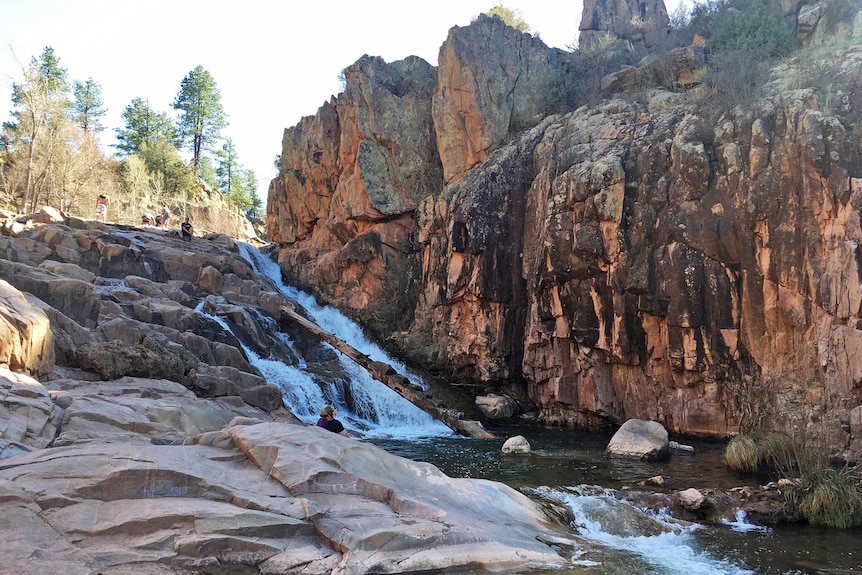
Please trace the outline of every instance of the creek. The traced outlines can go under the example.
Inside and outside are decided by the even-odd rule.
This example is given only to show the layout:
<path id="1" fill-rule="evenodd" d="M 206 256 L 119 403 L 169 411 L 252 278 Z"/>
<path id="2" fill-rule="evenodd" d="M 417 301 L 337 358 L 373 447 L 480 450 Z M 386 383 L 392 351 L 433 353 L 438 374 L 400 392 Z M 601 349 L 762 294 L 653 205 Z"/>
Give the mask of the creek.
<path id="1" fill-rule="evenodd" d="M 322 405 L 334 404 L 346 426 L 362 433 L 361 441 L 370 441 L 396 455 L 436 465 L 449 476 L 485 479 L 502 482 L 541 501 L 551 501 L 569 511 L 574 518 L 568 528 L 588 545 L 572 557 L 572 568 L 544 573 L 530 571 L 534 575 L 720 575 L 767 575 L 862 574 L 862 529 L 839 530 L 798 525 L 768 528 L 751 524 L 740 515 L 735 522 L 722 525 L 683 524 L 664 514 L 640 509 L 613 496 L 611 489 L 660 490 L 638 486 L 639 482 L 660 474 L 672 481 L 666 490 L 724 488 L 755 484 L 761 478 L 737 475 L 727 470 L 722 461 L 723 444 L 684 440 L 680 441 L 695 448 L 695 456 L 676 456 L 664 463 L 649 463 L 604 457 L 610 435 L 530 426 L 505 426 L 489 428 L 498 438 L 485 440 L 462 438 L 375 380 L 342 354 L 338 354 L 343 377 L 321 383 L 302 361 L 294 366 L 262 357 L 246 347 L 251 362 L 273 383 L 281 387 L 287 407 L 304 422 L 313 424 Z M 314 297 L 284 284 L 277 264 L 250 246 L 241 243 L 242 252 L 260 274 L 270 278 L 281 293 L 302 306 L 314 322 L 377 361 L 387 362 L 417 385 L 424 386 L 423 380 L 364 336 L 360 328 L 336 310 L 317 304 Z M 525 435 L 535 453 L 529 455 L 501 455 L 503 441 L 515 435 Z M 214 316 L 228 330 L 227 323 Z"/>

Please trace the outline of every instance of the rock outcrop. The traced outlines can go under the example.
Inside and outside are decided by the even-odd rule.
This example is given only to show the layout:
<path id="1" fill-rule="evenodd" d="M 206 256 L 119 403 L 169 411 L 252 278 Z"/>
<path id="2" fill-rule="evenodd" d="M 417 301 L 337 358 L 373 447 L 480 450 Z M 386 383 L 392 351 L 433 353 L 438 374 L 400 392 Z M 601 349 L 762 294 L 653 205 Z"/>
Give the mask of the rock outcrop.
<path id="1" fill-rule="evenodd" d="M 667 37 L 669 30 L 669 19 L 664 0 L 585 0 L 580 27 L 579 46 L 589 47 L 606 43 L 609 39 L 626 41 L 634 45 L 653 47 L 660 44 Z"/>
<path id="2" fill-rule="evenodd" d="M 286 299 L 266 276 L 257 275 L 233 239 L 217 235 L 186 242 L 160 230 L 105 225 L 65 218 L 61 222 L 4 225 L 0 237 L 0 326 L 4 329 L 0 373 L 0 525 L 4 573 L 205 573 L 329 574 L 402 573 L 461 568 L 492 570 L 561 567 L 566 561 L 561 550 L 579 545 L 524 495 L 497 482 L 449 478 L 431 465 L 397 458 L 372 445 L 305 425 L 283 408 L 282 389 L 268 379 L 274 372 L 255 367 L 254 354 L 303 369 L 326 385 L 343 378 L 333 351 L 305 331 L 279 327 L 279 309 L 302 307 Z M 378 361 L 373 367 L 382 372 L 391 367 Z M 290 393 L 293 381 L 277 380 Z"/>
<path id="3" fill-rule="evenodd" d="M 12 573 L 213 573 L 257 572 L 271 574 L 312 573 L 327 574 L 404 573 L 467 565 L 475 568 L 496 569 L 562 565 L 564 560 L 550 544 L 571 545 L 528 498 L 501 484 L 479 480 L 448 478 L 430 464 L 416 463 L 390 455 L 376 447 L 310 427 L 238 417 L 223 429 L 198 434 L 190 424 L 200 411 L 183 420 L 152 402 L 148 411 L 160 411 L 161 427 L 133 432 L 129 424 L 123 438 L 110 436 L 26 453 L 0 461 L 0 523 L 4 550 L 3 571 Z M 177 392 L 152 381 L 117 382 L 118 387 L 162 392 L 166 401 Z M 225 413 L 216 408 L 197 423 L 216 423 Z M 173 444 L 151 443 L 153 431 L 176 440 Z M 103 411 L 101 421 L 121 423 L 123 417 Z M 126 400 L 110 399 L 119 408 Z"/>
<path id="4" fill-rule="evenodd" d="M 433 96 L 433 122 L 423 124 L 422 138 L 433 133 L 441 161 L 428 163 L 427 187 L 408 193 L 417 208 L 374 221 L 376 237 L 410 238 L 357 251 L 360 236 L 351 232 L 334 242 L 330 230 L 358 229 L 370 222 L 364 216 L 347 218 L 344 204 L 314 218 L 285 217 L 285 205 L 331 206 L 326 199 L 349 182 L 333 159 L 349 151 L 334 130 L 342 113 L 339 99 L 286 133 L 283 158 L 291 159 L 270 193 L 270 232 L 280 245 L 280 260 L 287 274 L 353 316 L 416 361 L 456 379 L 528 399 L 540 409 L 540 421 L 592 427 L 638 418 L 658 421 L 673 433 L 720 436 L 736 432 L 744 417 L 758 417 L 795 434 L 825 434 L 838 450 L 859 445 L 858 405 L 862 404 L 862 303 L 859 212 L 862 201 L 860 152 L 853 127 L 862 113 L 860 30 L 828 58 L 842 63 L 840 104 L 821 102 L 818 92 L 779 66 L 764 81 L 768 94 L 747 108 L 713 118 L 685 94 L 653 89 L 639 103 L 611 97 L 599 104 L 529 122 L 517 134 L 500 141 L 522 83 L 512 81 L 512 54 L 523 56 L 535 78 L 555 70 L 550 48 L 542 65 L 541 45 L 519 36 L 511 51 L 489 49 L 471 61 L 489 42 L 497 20 L 481 18 L 469 27 L 454 29 L 443 46 Z M 454 85 L 460 81 L 456 105 L 443 106 Z M 504 106 L 495 96 L 506 86 L 515 91 Z M 352 263 L 338 276 L 331 264 L 349 257 Z M 367 77 L 349 76 L 346 97 Z M 357 214 L 371 200 L 355 196 Z M 515 32 L 501 28 L 496 33 L 512 40 Z M 313 144 L 295 136 L 315 133 Z M 304 184 L 283 189 L 286 179 Z M 377 118 L 387 116 L 372 103 Z M 313 182 L 326 182 L 326 194 Z"/>

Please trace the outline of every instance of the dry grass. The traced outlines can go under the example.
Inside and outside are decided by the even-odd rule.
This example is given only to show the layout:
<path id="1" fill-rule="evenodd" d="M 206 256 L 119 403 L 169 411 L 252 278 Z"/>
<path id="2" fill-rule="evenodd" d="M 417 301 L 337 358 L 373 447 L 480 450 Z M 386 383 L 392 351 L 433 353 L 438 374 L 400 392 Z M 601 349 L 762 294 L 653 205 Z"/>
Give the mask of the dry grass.
<path id="1" fill-rule="evenodd" d="M 744 472 L 754 472 L 758 470 L 758 448 L 753 438 L 744 434 L 740 434 L 733 437 L 728 444 L 725 450 L 724 456 L 727 466 L 732 470 Z"/>
<path id="2" fill-rule="evenodd" d="M 839 469 L 828 467 L 804 475 L 793 484 L 789 492 L 789 500 L 812 525 L 820 525 L 837 528 L 846 528 L 862 525 L 862 487 L 856 475 L 849 468 Z"/>

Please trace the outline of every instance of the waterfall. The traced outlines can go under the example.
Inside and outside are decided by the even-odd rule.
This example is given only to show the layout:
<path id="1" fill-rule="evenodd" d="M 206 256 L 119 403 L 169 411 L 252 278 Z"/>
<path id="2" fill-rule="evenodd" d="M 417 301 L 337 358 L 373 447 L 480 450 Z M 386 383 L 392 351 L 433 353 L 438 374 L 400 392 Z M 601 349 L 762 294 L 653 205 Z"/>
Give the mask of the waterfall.
<path id="1" fill-rule="evenodd" d="M 334 349 L 346 378 L 321 381 L 302 360 L 295 366 L 261 356 L 246 345 L 242 344 L 251 364 L 261 372 L 268 382 L 281 388 L 286 407 L 305 423 L 314 424 L 323 405 L 330 404 L 335 406 L 346 428 L 360 431 L 367 437 L 413 438 L 452 435 L 451 430 L 380 382 L 372 378 L 365 369 Z M 360 327 L 335 309 L 319 305 L 311 295 L 284 284 L 279 266 L 250 245 L 238 241 L 242 253 L 257 273 L 272 280 L 276 289 L 285 297 L 298 303 L 306 310 L 313 321 L 375 360 L 387 363 L 415 384 L 426 387 L 421 378 L 409 372 L 406 367 L 364 336 Z M 202 301 L 196 310 L 207 315 L 228 331 L 233 332 L 229 324 L 219 317 L 206 314 Z M 276 331 L 271 334 L 292 349 L 293 345 L 287 335 Z"/>

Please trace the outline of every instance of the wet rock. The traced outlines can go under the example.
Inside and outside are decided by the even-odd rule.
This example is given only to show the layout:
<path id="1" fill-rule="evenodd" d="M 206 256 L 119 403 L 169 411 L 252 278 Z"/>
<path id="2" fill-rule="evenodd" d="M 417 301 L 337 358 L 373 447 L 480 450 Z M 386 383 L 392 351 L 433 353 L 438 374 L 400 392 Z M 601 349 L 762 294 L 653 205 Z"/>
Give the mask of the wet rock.
<path id="1" fill-rule="evenodd" d="M 695 456 L 695 451 L 694 447 L 687 445 L 681 444 L 675 441 L 668 441 L 668 447 L 672 455 L 689 456 Z"/>
<path id="2" fill-rule="evenodd" d="M 475 405 L 484 416 L 486 418 L 491 420 L 506 419 L 512 418 L 518 412 L 518 405 L 516 401 L 511 398 L 494 394 L 482 396 L 477 396 L 474 401 Z"/>
<path id="3" fill-rule="evenodd" d="M 706 500 L 705 496 L 699 491 L 693 488 L 689 488 L 679 493 L 680 504 L 686 509 L 692 511 L 696 511 L 701 508 Z"/>

